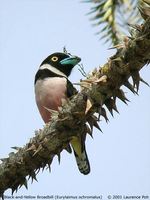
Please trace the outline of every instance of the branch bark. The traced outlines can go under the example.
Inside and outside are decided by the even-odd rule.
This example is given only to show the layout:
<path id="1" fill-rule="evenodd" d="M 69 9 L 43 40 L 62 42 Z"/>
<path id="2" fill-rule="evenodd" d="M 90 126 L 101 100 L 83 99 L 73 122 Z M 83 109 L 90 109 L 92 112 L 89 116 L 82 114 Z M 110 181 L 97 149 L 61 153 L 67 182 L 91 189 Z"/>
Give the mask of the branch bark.
<path id="1" fill-rule="evenodd" d="M 54 156 L 57 155 L 60 159 L 60 154 L 63 149 L 70 151 L 69 142 L 73 136 L 77 136 L 86 135 L 87 132 L 91 134 L 93 126 L 99 128 L 97 121 L 98 119 L 92 114 L 97 113 L 107 119 L 106 111 L 103 106 L 104 104 L 113 115 L 113 110 L 117 111 L 116 102 L 117 97 L 125 103 L 127 100 L 123 92 L 120 88 L 123 84 L 130 89 L 133 93 L 137 93 L 140 81 L 144 82 L 144 80 L 140 78 L 139 72 L 142 67 L 150 61 L 150 18 L 147 18 L 143 25 L 134 25 L 134 34 L 131 38 L 126 37 L 123 44 L 117 46 L 118 49 L 116 54 L 110 58 L 108 62 L 104 66 L 93 71 L 87 78 L 87 79 L 80 82 L 82 88 L 80 92 L 60 108 L 59 112 L 54 112 L 51 123 L 47 124 L 42 130 L 36 131 L 35 136 L 22 148 L 13 147 L 17 150 L 16 153 L 12 152 L 10 153 L 8 158 L 1 159 L 2 163 L 0 166 L 0 196 L 3 196 L 4 192 L 9 188 L 11 188 L 13 192 L 23 185 L 27 188 L 27 176 L 36 180 L 36 176 L 39 170 L 42 168 L 48 167 L 49 169 Z M 133 84 L 129 83 L 128 79 L 131 76 L 133 80 Z"/>

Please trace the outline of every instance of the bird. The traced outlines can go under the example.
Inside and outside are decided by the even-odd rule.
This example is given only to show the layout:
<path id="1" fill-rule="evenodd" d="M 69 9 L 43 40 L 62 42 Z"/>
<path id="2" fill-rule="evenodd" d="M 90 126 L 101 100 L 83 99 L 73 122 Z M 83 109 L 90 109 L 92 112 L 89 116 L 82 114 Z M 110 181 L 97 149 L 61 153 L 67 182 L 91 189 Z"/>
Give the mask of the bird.
<path id="1" fill-rule="evenodd" d="M 70 98 L 74 95 L 77 94 L 77 90 L 69 80 L 68 78 L 72 71 L 72 70 L 81 60 L 82 59 L 77 56 L 73 56 L 69 54 L 60 52 L 56 52 L 48 56 L 41 64 L 37 72 L 36 72 L 34 84 L 35 90 L 35 97 L 37 106 L 41 116 L 44 122 L 47 123 L 51 121 L 51 110 L 58 111 L 59 108 L 62 104 L 63 99 L 66 100 Z M 75 156 L 77 165 L 79 170 L 82 174 L 86 175 L 90 173 L 90 166 L 85 146 L 85 139 L 84 141 L 80 138 L 74 136 L 71 140 L 70 142 Z"/>

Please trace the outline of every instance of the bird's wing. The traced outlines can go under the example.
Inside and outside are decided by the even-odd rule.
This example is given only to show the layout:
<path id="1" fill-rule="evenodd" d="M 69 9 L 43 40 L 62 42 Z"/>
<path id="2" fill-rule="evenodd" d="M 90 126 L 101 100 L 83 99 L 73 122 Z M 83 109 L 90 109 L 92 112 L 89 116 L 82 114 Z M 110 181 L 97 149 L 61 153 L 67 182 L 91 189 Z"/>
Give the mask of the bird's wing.
<path id="1" fill-rule="evenodd" d="M 75 137 L 77 136 L 72 137 L 72 140 L 70 142 L 73 149 L 77 164 L 80 172 L 86 175 L 86 174 L 90 173 L 90 166 L 86 151 L 85 145 L 85 141 L 86 135 L 80 137 L 79 136 Z M 71 82 L 67 79 L 67 97 L 69 98 L 78 93 L 76 89 Z"/>
<path id="2" fill-rule="evenodd" d="M 78 93 L 76 89 L 71 82 L 67 79 L 67 97 L 69 98 Z"/>

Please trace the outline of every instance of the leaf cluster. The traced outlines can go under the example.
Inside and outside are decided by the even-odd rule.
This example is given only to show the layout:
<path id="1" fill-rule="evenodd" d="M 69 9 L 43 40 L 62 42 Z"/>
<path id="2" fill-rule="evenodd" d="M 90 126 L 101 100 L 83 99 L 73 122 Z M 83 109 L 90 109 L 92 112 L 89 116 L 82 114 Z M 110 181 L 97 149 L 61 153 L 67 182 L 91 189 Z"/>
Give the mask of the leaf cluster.
<path id="1" fill-rule="evenodd" d="M 100 35 L 100 39 L 104 39 L 104 42 L 107 43 L 115 45 L 119 43 L 122 39 L 122 36 L 127 34 L 129 30 L 128 24 L 132 24 L 139 23 L 141 19 L 138 10 L 138 5 L 142 3 L 141 2 L 140 0 L 85 0 L 84 2 L 88 3 L 92 3 L 91 11 L 87 14 L 94 15 L 90 20 L 95 21 L 94 26 L 98 26 L 100 30 L 96 34 Z"/>

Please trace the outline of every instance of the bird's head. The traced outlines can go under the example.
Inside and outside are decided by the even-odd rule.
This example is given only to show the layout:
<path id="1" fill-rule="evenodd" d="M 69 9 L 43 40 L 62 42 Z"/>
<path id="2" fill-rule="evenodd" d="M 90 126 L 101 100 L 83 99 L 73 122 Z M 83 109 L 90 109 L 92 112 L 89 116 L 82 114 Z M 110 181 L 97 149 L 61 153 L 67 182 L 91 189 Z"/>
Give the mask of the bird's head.
<path id="1" fill-rule="evenodd" d="M 40 68 L 41 69 L 47 68 L 48 69 L 54 72 L 55 72 L 55 68 L 56 70 L 56 74 L 59 71 L 63 73 L 64 74 L 68 77 L 70 74 L 74 66 L 78 64 L 81 60 L 81 58 L 63 53 L 57 52 L 58 53 L 54 53 L 50 55 L 41 63 Z"/>

